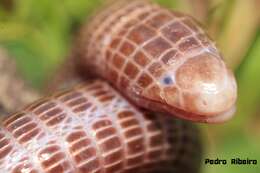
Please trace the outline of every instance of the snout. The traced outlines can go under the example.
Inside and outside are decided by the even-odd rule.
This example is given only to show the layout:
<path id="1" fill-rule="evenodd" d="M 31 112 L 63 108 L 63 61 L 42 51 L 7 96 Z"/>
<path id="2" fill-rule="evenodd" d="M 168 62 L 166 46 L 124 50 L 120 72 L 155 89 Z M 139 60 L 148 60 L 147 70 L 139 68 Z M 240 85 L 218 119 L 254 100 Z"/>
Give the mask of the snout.
<path id="1" fill-rule="evenodd" d="M 209 53 L 205 53 L 201 55 L 187 60 L 176 72 L 176 83 L 179 90 L 180 103 L 179 105 L 181 109 L 189 112 L 201 115 L 209 116 L 223 113 L 231 109 L 234 105 L 236 100 L 237 94 L 237 88 L 235 79 L 233 75 L 227 68 L 221 58 L 217 58 L 213 55 Z"/>

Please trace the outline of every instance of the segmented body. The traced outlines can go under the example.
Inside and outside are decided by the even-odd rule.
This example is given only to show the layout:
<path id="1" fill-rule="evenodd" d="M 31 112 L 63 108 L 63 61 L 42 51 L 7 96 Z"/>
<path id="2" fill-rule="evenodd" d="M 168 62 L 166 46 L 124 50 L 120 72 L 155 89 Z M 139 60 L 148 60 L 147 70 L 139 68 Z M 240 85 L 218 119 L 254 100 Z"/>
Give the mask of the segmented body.
<path id="1" fill-rule="evenodd" d="M 207 35 L 191 17 L 180 13 L 170 11 L 157 5 L 144 0 L 134 0 L 130 2 L 122 0 L 111 5 L 93 18 L 83 29 L 79 37 L 79 41 L 76 45 L 76 55 L 80 60 L 80 65 L 88 71 L 98 75 L 107 80 L 126 96 L 139 106 L 159 111 L 169 112 L 186 119 L 203 122 L 219 122 L 229 118 L 232 116 L 216 116 L 230 110 L 236 99 L 236 83 L 233 76 L 227 69 L 218 51 L 213 42 L 209 39 Z"/>
<path id="2" fill-rule="evenodd" d="M 22 111 L 4 120 L 0 132 L 0 172 L 7 173 L 84 173 L 105 172 L 109 173 L 120 172 L 146 172 L 181 171 L 194 173 L 198 171 L 201 151 L 197 129 L 187 122 L 153 113 L 143 113 L 130 104 L 105 82 L 96 80 L 77 87 L 69 91 L 58 93 L 34 103 Z"/>

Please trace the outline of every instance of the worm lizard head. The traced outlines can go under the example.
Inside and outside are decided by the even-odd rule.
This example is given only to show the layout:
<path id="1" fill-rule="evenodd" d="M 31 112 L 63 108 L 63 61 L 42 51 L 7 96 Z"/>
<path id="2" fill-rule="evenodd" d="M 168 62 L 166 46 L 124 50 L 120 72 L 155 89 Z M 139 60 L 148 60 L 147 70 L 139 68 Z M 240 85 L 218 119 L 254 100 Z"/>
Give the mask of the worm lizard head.
<path id="1" fill-rule="evenodd" d="M 153 102 L 152 106 L 164 107 L 165 110 L 174 114 L 182 118 L 198 122 L 217 123 L 223 122 L 229 119 L 233 116 L 235 109 L 235 103 L 237 95 L 237 87 L 234 75 L 232 73 L 226 66 L 220 54 L 216 50 L 214 46 L 213 48 L 200 49 L 199 53 L 189 52 L 186 54 L 176 56 L 165 66 L 161 66 L 158 71 L 163 71 L 161 75 L 155 76 L 154 85 L 143 92 L 144 96 Z"/>

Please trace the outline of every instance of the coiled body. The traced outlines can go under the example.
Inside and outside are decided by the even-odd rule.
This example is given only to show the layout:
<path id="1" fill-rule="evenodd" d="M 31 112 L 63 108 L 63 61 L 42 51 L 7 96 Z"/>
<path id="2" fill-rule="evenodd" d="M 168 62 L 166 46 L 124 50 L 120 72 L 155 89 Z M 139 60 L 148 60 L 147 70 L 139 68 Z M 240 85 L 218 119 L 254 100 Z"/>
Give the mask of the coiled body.
<path id="1" fill-rule="evenodd" d="M 82 30 L 75 48 L 75 56 L 79 58 L 79 63 L 86 71 L 91 72 L 107 80 L 138 106 L 142 106 L 157 111 L 167 112 L 183 118 L 195 121 L 214 123 L 224 121 L 232 117 L 234 110 L 234 105 L 236 98 L 236 83 L 233 75 L 226 67 L 220 54 L 214 44 L 200 26 L 189 16 L 175 12 L 170 11 L 157 5 L 144 0 L 139 0 L 127 1 L 121 0 L 111 5 L 93 18 Z"/>
<path id="2" fill-rule="evenodd" d="M 199 164 L 201 153 L 201 148 L 197 129 L 188 122 L 183 121 L 153 113 L 143 113 L 130 104 L 113 89 L 107 83 L 96 80 L 75 88 L 69 91 L 58 93 L 34 103 L 23 110 L 9 117 L 3 121 L 0 133 L 0 172 L 7 173 L 83 173 L 105 172 L 107 173 L 122 172 L 161 172 L 165 171 L 186 172 L 198 172 Z"/>

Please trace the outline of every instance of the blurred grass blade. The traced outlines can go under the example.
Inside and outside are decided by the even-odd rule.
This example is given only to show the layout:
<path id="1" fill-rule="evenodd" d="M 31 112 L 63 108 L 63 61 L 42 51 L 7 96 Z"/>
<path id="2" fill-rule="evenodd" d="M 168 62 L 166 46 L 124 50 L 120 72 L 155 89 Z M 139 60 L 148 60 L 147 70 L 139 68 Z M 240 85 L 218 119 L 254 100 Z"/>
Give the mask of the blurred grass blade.
<path id="1" fill-rule="evenodd" d="M 235 121 L 239 127 L 241 123 L 244 123 L 249 120 L 256 110 L 257 106 L 259 106 L 260 96 L 260 31 L 259 29 L 256 40 L 251 48 L 249 53 L 245 60 L 245 61 L 239 69 L 237 74 L 239 90 L 238 104 L 237 117 L 237 121 Z"/>
<path id="2" fill-rule="evenodd" d="M 206 24 L 206 22 L 208 18 L 210 6 L 208 5 L 210 5 L 209 0 L 186 0 L 189 5 L 191 9 L 191 15 L 196 18 L 196 19 L 204 24 Z"/>
<path id="3" fill-rule="evenodd" d="M 229 21 L 229 17 L 232 10 L 231 10 L 234 5 L 234 1 L 236 0 L 228 0 L 230 1 L 222 0 L 210 0 L 210 9 L 207 23 L 208 29 L 207 27 L 209 35 L 215 40 L 216 40 L 222 28 L 224 28 L 225 22 Z"/>
<path id="4" fill-rule="evenodd" d="M 258 29 L 260 20 L 258 15 L 259 7 L 256 0 L 236 0 L 233 5 L 230 16 L 226 19 L 224 27 L 221 32 L 218 39 L 218 43 L 220 48 L 224 55 L 226 61 L 229 67 L 236 69 L 242 60 L 246 53 Z"/>
<path id="5" fill-rule="evenodd" d="M 209 7 L 209 0 L 169 0 L 153 0 L 156 2 L 168 8 L 183 12 L 190 15 L 195 18 L 199 21 L 204 24 L 206 23 L 208 17 Z"/>

